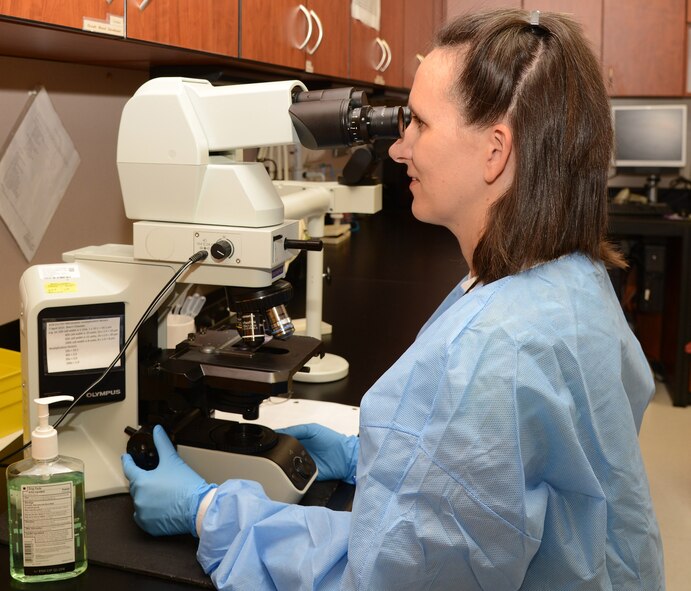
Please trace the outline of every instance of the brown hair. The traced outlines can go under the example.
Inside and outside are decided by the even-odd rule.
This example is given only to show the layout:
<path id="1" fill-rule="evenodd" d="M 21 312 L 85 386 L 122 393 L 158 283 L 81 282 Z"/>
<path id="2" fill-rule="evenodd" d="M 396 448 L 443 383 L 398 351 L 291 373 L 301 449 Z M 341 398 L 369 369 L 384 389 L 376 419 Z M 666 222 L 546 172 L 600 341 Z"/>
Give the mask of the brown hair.
<path id="1" fill-rule="evenodd" d="M 479 279 L 486 283 L 569 253 L 580 252 L 609 266 L 624 267 L 623 257 L 606 241 L 607 221 L 607 177 L 613 137 L 609 102 L 598 63 L 583 36 L 579 25 L 564 15 L 541 13 L 538 25 L 531 25 L 529 14 L 521 10 L 499 10 L 460 17 L 446 25 L 437 35 L 435 47 L 458 50 L 458 76 L 452 95 L 458 100 L 463 118 L 470 125 L 487 126 L 505 119 L 513 133 L 516 170 L 512 185 L 492 206 L 484 232 L 474 252 L 472 266 Z"/>

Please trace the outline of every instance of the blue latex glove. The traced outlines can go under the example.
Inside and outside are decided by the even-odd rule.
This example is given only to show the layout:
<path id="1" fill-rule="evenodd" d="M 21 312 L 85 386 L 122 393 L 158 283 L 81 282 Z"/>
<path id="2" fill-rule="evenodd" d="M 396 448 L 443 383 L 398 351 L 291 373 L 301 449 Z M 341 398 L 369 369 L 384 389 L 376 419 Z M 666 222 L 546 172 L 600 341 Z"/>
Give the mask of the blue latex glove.
<path id="1" fill-rule="evenodd" d="M 196 536 L 195 520 L 200 502 L 209 491 L 217 486 L 209 484 L 183 461 L 173 446 L 163 428 L 158 424 L 153 431 L 154 442 L 159 456 L 159 465 L 153 470 L 144 470 L 138 467 L 128 453 L 122 455 L 123 472 L 130 482 L 130 491 L 135 507 L 134 519 L 141 528 L 151 535 L 172 535 L 186 533 Z"/>
<path id="2" fill-rule="evenodd" d="M 315 462 L 319 472 L 316 480 L 342 480 L 354 485 L 360 439 L 356 436 L 347 436 L 318 424 L 311 423 L 284 428 L 275 431 L 295 437 L 305 448 Z"/>

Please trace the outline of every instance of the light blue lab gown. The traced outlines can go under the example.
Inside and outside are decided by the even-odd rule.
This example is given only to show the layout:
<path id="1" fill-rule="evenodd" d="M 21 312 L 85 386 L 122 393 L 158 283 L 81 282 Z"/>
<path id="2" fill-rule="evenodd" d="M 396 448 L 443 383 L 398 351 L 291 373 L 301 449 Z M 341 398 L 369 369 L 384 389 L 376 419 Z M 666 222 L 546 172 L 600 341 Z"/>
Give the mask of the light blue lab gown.
<path id="1" fill-rule="evenodd" d="M 630 332 L 603 266 L 580 255 L 571 255 L 472 290 L 466 296 L 458 285 L 422 329 L 415 342 L 367 393 L 362 402 L 356 493 L 351 513 L 269 502 L 257 484 L 234 480 L 221 485 L 203 521 L 197 558 L 220 589 L 289 589 L 434 590 L 657 591 L 664 588 L 661 543 L 637 438 L 643 414 L 654 390 L 652 375 L 638 343 Z"/>

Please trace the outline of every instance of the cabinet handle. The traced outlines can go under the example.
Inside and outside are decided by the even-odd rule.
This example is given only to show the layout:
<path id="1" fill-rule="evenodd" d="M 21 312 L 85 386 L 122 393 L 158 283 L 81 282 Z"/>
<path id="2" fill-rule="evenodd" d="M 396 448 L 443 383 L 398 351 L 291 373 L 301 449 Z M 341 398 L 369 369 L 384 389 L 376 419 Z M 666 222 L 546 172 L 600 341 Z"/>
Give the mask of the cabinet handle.
<path id="1" fill-rule="evenodd" d="M 312 10 L 308 11 L 316 23 L 318 28 L 319 32 L 317 40 L 312 48 L 307 48 L 307 53 L 312 56 L 321 44 L 323 39 L 323 29 L 322 24 L 317 14 Z"/>
<path id="2" fill-rule="evenodd" d="M 150 1 L 151 0 L 142 0 L 141 2 L 137 3 L 135 3 L 137 7 L 140 11 L 142 11 L 146 8 Z"/>
<path id="3" fill-rule="evenodd" d="M 381 68 L 380 71 L 383 72 L 388 68 L 392 60 L 392 53 L 389 45 L 387 41 L 386 40 L 382 40 L 382 42 L 387 53 L 388 57 L 385 63 Z"/>
<path id="4" fill-rule="evenodd" d="M 425 57 L 424 55 L 418 53 L 415 57 L 417 57 L 416 58 L 420 64 L 422 63 Z"/>
<path id="5" fill-rule="evenodd" d="M 305 38 L 302 43 L 297 46 L 297 49 L 300 50 L 304 49 L 308 42 L 312 34 L 313 27 L 312 24 L 312 18 L 309 12 L 303 4 L 299 4 L 298 10 L 304 14 L 307 21 L 307 25 L 308 29 Z"/>
<path id="6" fill-rule="evenodd" d="M 374 68 L 375 70 L 380 71 L 382 66 L 385 62 L 388 56 L 383 40 L 378 37 L 374 40 L 380 48 L 382 55 L 381 59 L 378 63 Z"/>

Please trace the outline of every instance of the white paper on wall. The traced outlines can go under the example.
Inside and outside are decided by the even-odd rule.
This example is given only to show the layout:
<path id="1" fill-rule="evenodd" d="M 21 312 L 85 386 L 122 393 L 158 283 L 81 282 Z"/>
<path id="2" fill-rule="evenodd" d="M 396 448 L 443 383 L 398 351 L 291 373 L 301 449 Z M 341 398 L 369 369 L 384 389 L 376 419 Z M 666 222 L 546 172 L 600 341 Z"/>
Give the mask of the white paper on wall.
<path id="1" fill-rule="evenodd" d="M 381 8 L 381 0 L 351 0 L 351 17 L 362 22 L 368 26 L 373 28 L 378 31 L 380 30 Z"/>
<path id="2" fill-rule="evenodd" d="M 0 163 L 0 215 L 28 261 L 32 260 L 55 212 L 80 162 L 80 158 L 45 89 L 32 92 L 22 115 L 6 144 Z"/>

